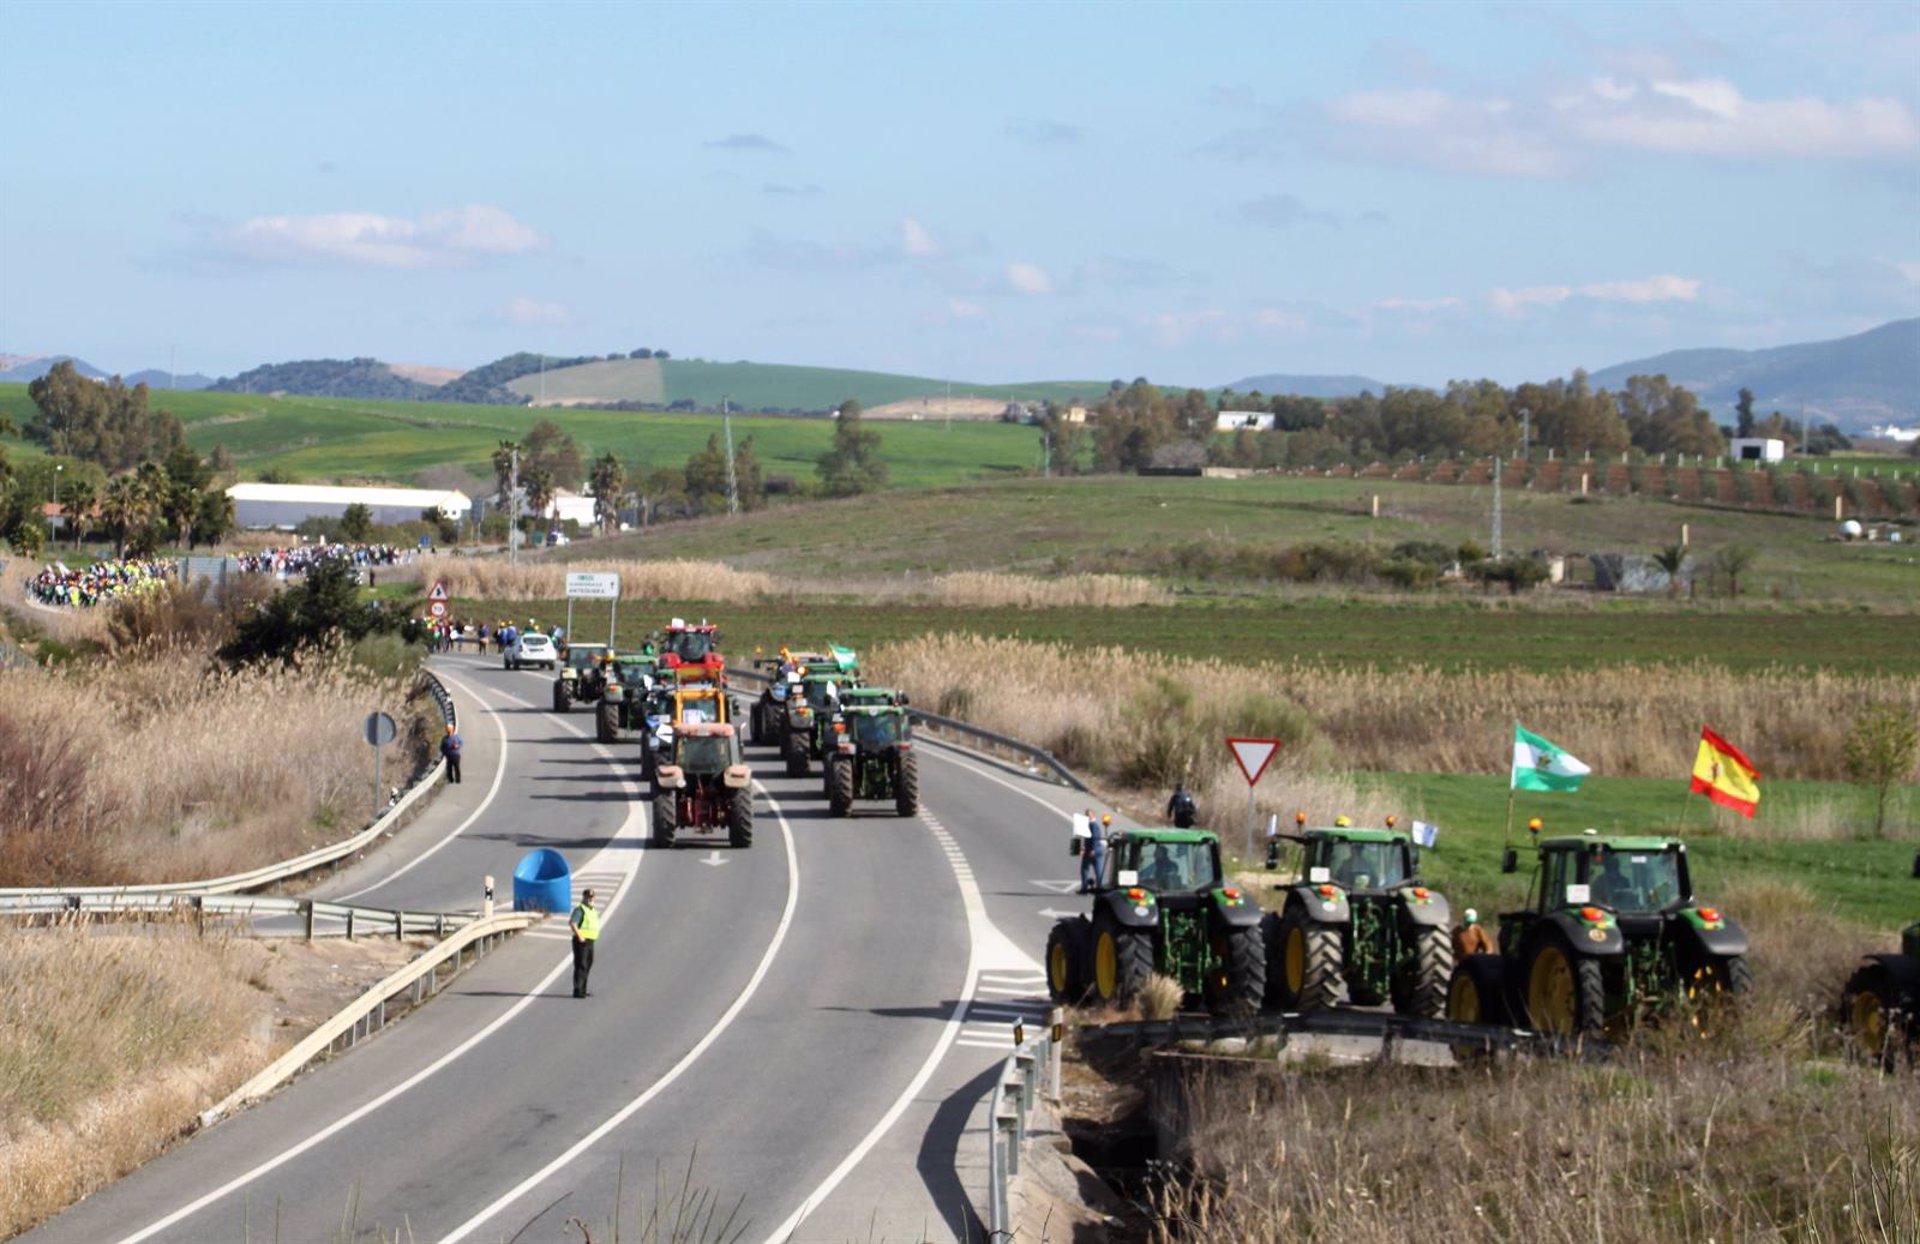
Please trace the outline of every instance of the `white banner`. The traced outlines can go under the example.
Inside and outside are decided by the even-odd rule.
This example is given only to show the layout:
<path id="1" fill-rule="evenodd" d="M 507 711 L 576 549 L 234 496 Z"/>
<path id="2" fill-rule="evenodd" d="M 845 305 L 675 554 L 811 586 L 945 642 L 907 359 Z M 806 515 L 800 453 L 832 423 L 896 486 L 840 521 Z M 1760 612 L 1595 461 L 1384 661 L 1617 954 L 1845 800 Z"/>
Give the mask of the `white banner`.
<path id="1" fill-rule="evenodd" d="M 565 596 L 570 599 L 619 599 L 620 579 L 617 573 L 571 572 L 566 575 Z"/>

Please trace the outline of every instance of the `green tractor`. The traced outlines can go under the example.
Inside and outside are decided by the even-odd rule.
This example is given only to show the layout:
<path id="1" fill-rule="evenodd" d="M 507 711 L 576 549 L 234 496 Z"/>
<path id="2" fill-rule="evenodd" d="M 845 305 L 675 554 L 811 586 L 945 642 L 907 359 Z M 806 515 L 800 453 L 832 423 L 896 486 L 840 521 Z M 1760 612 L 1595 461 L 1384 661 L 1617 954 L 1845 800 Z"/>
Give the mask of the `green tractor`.
<path id="1" fill-rule="evenodd" d="M 1456 964 L 1449 990 L 1447 1018 L 1461 1022 L 1527 1026 L 1536 1031 L 1573 1037 L 1600 1035 L 1610 1023 L 1622 1027 L 1650 1014 L 1684 1005 L 1703 1006 L 1719 995 L 1744 996 L 1752 987 L 1747 938 L 1738 923 L 1717 908 L 1698 903 L 1693 892 L 1685 843 L 1674 838 L 1604 835 L 1590 829 L 1583 834 L 1536 841 L 1537 867 L 1527 908 L 1499 914 L 1498 953 L 1465 956 Z M 1503 857 L 1503 872 L 1517 872 L 1517 853 L 1510 847 Z"/>
<path id="2" fill-rule="evenodd" d="M 1057 1003 L 1078 1004 L 1090 995 L 1105 1005 L 1122 1006 L 1139 994 L 1155 971 L 1172 978 L 1216 1014 L 1242 1016 L 1259 1011 L 1267 978 L 1260 908 L 1241 890 L 1225 885 L 1218 837 L 1209 831 L 1153 828 L 1118 831 L 1109 838 L 1105 872 L 1092 897 L 1092 914 L 1057 920 L 1048 938 L 1046 960 L 1050 994 Z"/>
<path id="3" fill-rule="evenodd" d="M 645 730 L 646 696 L 655 684 L 658 664 L 653 657 L 622 654 L 601 665 L 601 692 L 596 709 L 596 738 L 603 743 L 613 743 Z"/>
<path id="4" fill-rule="evenodd" d="M 601 644 L 570 644 L 567 650 L 564 663 L 554 679 L 552 690 L 552 711 L 566 714 L 575 703 L 593 704 L 600 699 L 602 684 L 599 672 L 602 658 L 609 655 L 608 646 Z"/>
<path id="5" fill-rule="evenodd" d="M 744 763 L 738 738 L 731 724 L 704 722 L 680 726 L 674 733 L 669 750 L 660 757 L 651 774 L 654 846 L 672 848 L 682 833 L 725 830 L 730 846 L 743 849 L 752 845 L 754 815 L 750 768 Z"/>
<path id="6" fill-rule="evenodd" d="M 1263 918 L 1267 971 L 1266 1006 L 1277 1011 L 1310 1011 L 1333 1007 L 1343 985 L 1352 1004 L 1372 1006 L 1390 1000 L 1395 1012 L 1425 1018 L 1443 1016 L 1454 957 L 1447 899 L 1419 881 L 1417 849 L 1405 832 L 1337 826 L 1275 837 L 1269 844 L 1266 867 L 1278 868 L 1286 843 L 1299 844 L 1295 881 L 1284 887 L 1284 908 Z"/>
<path id="7" fill-rule="evenodd" d="M 1861 1055 L 1892 1071 L 1904 1054 L 1911 1063 L 1920 1052 L 1920 921 L 1902 930 L 1900 952 L 1869 954 L 1848 980 L 1842 996 L 1841 1017 Z"/>
<path id="8" fill-rule="evenodd" d="M 881 688 L 862 688 L 843 695 L 842 710 L 835 723 L 836 750 L 826 758 L 824 788 L 833 816 L 851 816 L 854 800 L 892 800 L 898 816 L 915 816 L 919 806 L 919 784 L 916 753 L 913 749 L 911 716 L 904 695 Z"/>
<path id="9" fill-rule="evenodd" d="M 798 684 L 791 684 L 787 701 L 787 723 L 780 743 L 788 777 L 806 776 L 813 760 L 823 760 L 838 749 L 834 724 L 842 693 L 858 686 L 857 674 L 844 673 L 838 670 L 808 667 Z"/>

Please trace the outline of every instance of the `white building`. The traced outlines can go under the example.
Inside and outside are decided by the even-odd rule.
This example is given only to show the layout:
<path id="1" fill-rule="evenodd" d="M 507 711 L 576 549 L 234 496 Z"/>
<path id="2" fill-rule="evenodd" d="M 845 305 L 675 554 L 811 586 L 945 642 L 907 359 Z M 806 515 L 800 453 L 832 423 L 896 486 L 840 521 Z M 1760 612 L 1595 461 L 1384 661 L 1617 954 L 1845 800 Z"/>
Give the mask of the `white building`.
<path id="1" fill-rule="evenodd" d="M 1275 415 L 1267 412 L 1237 411 L 1219 411 L 1216 417 L 1216 431 L 1228 432 L 1241 430 L 1272 431 L 1275 425 Z"/>
<path id="2" fill-rule="evenodd" d="M 565 489 L 557 489 L 545 517 L 553 523 L 575 522 L 584 528 L 591 528 L 595 521 L 595 500 L 591 494 L 576 493 Z"/>
<path id="3" fill-rule="evenodd" d="M 1730 452 L 1735 461 L 1779 462 L 1785 460 L 1786 450 L 1783 440 L 1774 438 L 1736 438 L 1730 441 Z"/>
<path id="4" fill-rule="evenodd" d="M 1920 439 L 1920 427 L 1912 428 L 1903 428 L 1890 424 L 1879 427 L 1871 428 L 1869 432 L 1870 436 L 1903 444 L 1908 444 Z"/>
<path id="5" fill-rule="evenodd" d="M 339 518 L 351 504 L 366 506 L 374 523 L 389 524 L 419 520 L 425 510 L 434 509 L 450 519 L 465 519 L 473 506 L 470 498 L 460 491 L 368 486 L 341 486 L 238 483 L 226 490 L 233 502 L 237 524 L 243 528 L 292 528 L 308 518 Z"/>

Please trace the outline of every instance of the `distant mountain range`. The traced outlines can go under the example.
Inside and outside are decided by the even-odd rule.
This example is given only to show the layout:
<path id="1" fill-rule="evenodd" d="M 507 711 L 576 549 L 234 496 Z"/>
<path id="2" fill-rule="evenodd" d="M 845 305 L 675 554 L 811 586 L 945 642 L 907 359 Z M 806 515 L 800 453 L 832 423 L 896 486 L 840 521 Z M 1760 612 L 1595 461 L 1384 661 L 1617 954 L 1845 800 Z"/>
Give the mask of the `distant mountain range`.
<path id="1" fill-rule="evenodd" d="M 133 372 L 125 380 L 155 387 L 364 398 L 517 404 L 635 405 L 713 409 L 724 397 L 737 409 L 821 412 L 852 396 L 869 407 L 938 398 L 942 393 L 986 399 L 1092 401 L 1108 390 L 1101 381 L 1049 381 L 992 386 L 846 369 L 666 358 L 661 352 L 635 351 L 633 356 L 550 357 L 521 352 L 465 372 L 390 363 L 371 358 L 306 360 L 268 365 L 217 382 L 196 373 L 172 377 L 157 368 Z M 1920 319 L 1907 319 L 1844 338 L 1757 350 L 1689 349 L 1623 363 L 1590 373 L 1593 387 L 1619 390 L 1632 376 L 1660 374 L 1689 389 L 1723 422 L 1728 418 L 1741 387 L 1753 390 L 1757 412 L 1806 413 L 1854 432 L 1876 424 L 1920 422 Z M 1273 373 L 1245 377 L 1224 387 L 1238 393 L 1333 398 L 1386 390 L 1386 383 L 1364 376 Z M 23 383 L 37 378 L 66 356 L 0 355 L 0 382 Z M 103 379 L 108 373 L 74 358 L 81 374 Z"/>

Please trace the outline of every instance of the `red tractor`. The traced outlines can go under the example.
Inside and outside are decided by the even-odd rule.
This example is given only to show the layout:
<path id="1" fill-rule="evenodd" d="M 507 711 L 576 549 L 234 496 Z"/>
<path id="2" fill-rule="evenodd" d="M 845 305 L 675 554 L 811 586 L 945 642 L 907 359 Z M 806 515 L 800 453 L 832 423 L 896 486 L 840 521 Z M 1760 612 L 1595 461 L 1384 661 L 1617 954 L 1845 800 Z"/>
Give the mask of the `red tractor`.
<path id="1" fill-rule="evenodd" d="M 739 739 L 732 723 L 700 722 L 677 726 L 669 752 L 659 758 L 652 771 L 653 844 L 658 847 L 673 847 L 680 833 L 726 831 L 730 845 L 741 849 L 752 845 L 753 819 L 752 770 L 743 762 Z"/>

